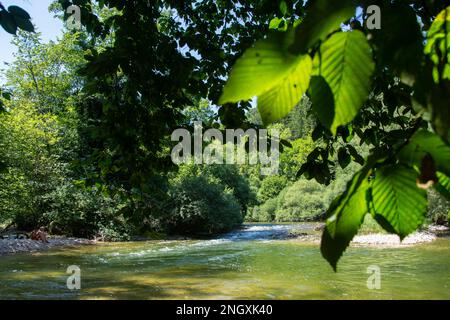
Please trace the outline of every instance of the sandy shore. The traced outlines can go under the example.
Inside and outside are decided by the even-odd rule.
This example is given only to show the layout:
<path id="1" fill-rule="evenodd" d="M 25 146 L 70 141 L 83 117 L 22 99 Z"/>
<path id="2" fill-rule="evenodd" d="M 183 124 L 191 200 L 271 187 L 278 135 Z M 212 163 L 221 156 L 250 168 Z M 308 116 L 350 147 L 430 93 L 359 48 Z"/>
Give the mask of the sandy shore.
<path id="1" fill-rule="evenodd" d="M 381 233 L 358 235 L 353 238 L 351 245 L 358 246 L 381 246 L 385 247 L 408 246 L 432 242 L 442 236 L 446 237 L 450 236 L 448 227 L 438 226 L 430 226 L 425 230 L 416 232 L 408 236 L 401 241 L 399 236 L 391 234 Z M 294 241 L 320 243 L 321 237 L 321 233 L 315 233 L 317 234 L 300 235 L 293 237 Z"/>
<path id="2" fill-rule="evenodd" d="M 73 238 L 60 237 L 58 238 L 50 238 L 48 243 L 27 239 L 0 239 L 0 256 L 7 254 L 25 252 L 32 252 L 45 250 L 57 247 L 61 247 L 92 244 L 95 242 L 90 240 L 85 239 Z"/>
<path id="3" fill-rule="evenodd" d="M 352 244 L 361 245 L 373 245 L 377 246 L 381 245 L 386 246 L 402 246 L 418 244 L 423 243 L 428 243 L 433 241 L 437 239 L 437 237 L 434 233 L 426 232 L 417 232 L 408 236 L 401 242 L 399 236 L 391 234 L 378 234 L 358 235 L 353 238 Z"/>

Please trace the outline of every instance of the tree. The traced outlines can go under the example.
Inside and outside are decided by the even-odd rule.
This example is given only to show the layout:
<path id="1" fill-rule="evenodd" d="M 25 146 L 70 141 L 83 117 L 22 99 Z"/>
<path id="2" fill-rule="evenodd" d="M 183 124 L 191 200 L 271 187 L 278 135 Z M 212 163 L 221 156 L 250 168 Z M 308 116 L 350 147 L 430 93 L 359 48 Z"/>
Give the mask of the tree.
<path id="1" fill-rule="evenodd" d="M 80 34 L 65 34 L 58 41 L 42 44 L 38 33 L 19 32 L 17 37 L 13 40 L 18 49 L 14 60 L 6 71 L 6 92 L 5 111 L 0 116 L 0 145 L 2 152 L 0 156 L 2 167 L 0 174 L 0 222 L 13 221 L 20 230 L 32 230 L 41 226 L 46 226 L 54 233 L 63 233 L 68 235 L 89 237 L 100 235 L 106 240 L 127 239 L 128 231 L 119 212 L 125 204 L 114 197 L 103 196 L 101 187 L 86 189 L 78 187 L 82 182 L 85 172 L 81 172 L 72 164 L 82 156 L 86 146 L 81 133 L 85 124 L 75 109 L 78 100 L 82 99 L 80 91 L 82 81 L 75 71 L 84 61 L 82 48 L 78 46 Z M 6 93 L 15 93 L 11 97 Z"/>
<path id="2" fill-rule="evenodd" d="M 377 1 L 382 10 L 381 29 L 369 29 L 366 23 L 368 16 L 353 17 L 357 7 L 364 9 L 372 3 L 368 1 L 336 1 L 318 0 L 309 2 L 300 23 L 288 20 L 289 28 L 272 33 L 249 49 L 235 62 L 219 103 L 233 103 L 258 96 L 258 106 L 263 122 L 267 124 L 286 116 L 306 93 L 312 102 L 312 109 L 319 122 L 312 134 L 314 141 L 323 141 L 323 146 L 316 147 L 298 173 L 328 185 L 332 176 L 330 157 L 338 150 L 339 162 L 344 167 L 352 160 L 365 164 L 349 182 L 346 191 L 334 200 L 327 211 L 327 225 L 322 238 L 321 248 L 322 254 L 336 271 L 337 262 L 359 228 L 366 214 L 370 212 L 380 225 L 403 238 L 418 228 L 424 221 L 427 204 L 426 193 L 423 189 L 433 185 L 444 195 L 448 194 L 448 182 L 450 174 L 449 115 L 448 99 L 450 95 L 449 62 L 450 2 L 446 1 Z M 370 155 L 364 160 L 350 143 L 355 135 L 372 148 Z M 343 22 L 347 27 L 340 29 Z"/>
<path id="3" fill-rule="evenodd" d="M 87 185 L 103 184 L 113 193 L 121 193 L 129 198 L 135 193 L 145 195 L 145 203 L 138 201 L 128 215 L 136 217 L 136 222 L 141 223 L 144 217 L 163 215 L 166 191 L 161 189 L 164 173 L 174 168 L 167 150 L 171 132 L 176 128 L 187 123 L 188 109 L 198 104 L 199 97 L 214 102 L 218 100 L 225 77 L 237 54 L 249 47 L 254 39 L 262 37 L 279 6 L 268 0 L 246 2 L 234 1 L 203 1 L 199 3 L 180 1 L 101 1 L 97 3 L 85 0 L 79 1 L 58 1 L 62 13 L 71 5 L 80 6 L 83 31 L 89 35 L 83 45 L 91 51 L 87 56 L 88 61 L 80 73 L 86 79 L 83 88 L 85 98 L 78 108 L 89 125 L 86 131 L 90 151 L 79 166 L 93 168 L 85 178 Z M 223 124 L 237 116 L 245 118 L 244 109 L 251 105 L 244 103 L 222 106 L 219 110 L 220 119 Z M 110 37 L 111 41 L 101 51 L 96 48 L 96 40 Z M 105 10 L 114 13 L 106 18 L 97 13 Z"/>

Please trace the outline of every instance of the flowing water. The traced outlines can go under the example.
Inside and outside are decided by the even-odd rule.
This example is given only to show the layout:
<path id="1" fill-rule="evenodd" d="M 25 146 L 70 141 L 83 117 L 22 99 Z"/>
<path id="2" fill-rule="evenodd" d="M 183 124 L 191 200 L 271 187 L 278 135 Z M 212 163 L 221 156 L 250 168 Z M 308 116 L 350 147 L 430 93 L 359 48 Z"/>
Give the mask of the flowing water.
<path id="1" fill-rule="evenodd" d="M 0 257 L 0 299 L 445 299 L 450 300 L 450 238 L 439 239 L 432 243 L 398 248 L 354 247 L 347 250 L 338 267 L 339 271 L 335 274 L 320 255 L 318 244 L 286 239 L 285 235 L 293 228 L 308 233 L 313 232 L 313 224 L 297 224 L 293 225 L 248 225 L 241 229 L 212 240 L 160 241 L 117 243 L 59 249 L 30 254 L 19 254 Z M 68 291 L 66 284 L 67 277 L 66 270 L 71 264 L 81 267 L 81 291 Z M 368 272 L 369 266 L 379 266 L 381 289 L 368 289 L 367 280 L 373 274 Z"/>

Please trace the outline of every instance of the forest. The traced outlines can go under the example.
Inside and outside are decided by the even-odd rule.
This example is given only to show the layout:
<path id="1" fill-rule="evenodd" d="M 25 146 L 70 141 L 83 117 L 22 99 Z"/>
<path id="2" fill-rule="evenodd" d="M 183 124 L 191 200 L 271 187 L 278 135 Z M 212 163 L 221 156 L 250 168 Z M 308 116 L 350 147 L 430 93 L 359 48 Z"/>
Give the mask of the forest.
<path id="1" fill-rule="evenodd" d="M 64 33 L 55 41 L 45 42 L 29 14 L 18 6 L 0 6 L 0 37 L 9 37 L 16 49 L 14 60 L 1 69 L 0 97 L 0 228 L 13 227 L 28 232 L 43 227 L 51 234 L 110 241 L 127 241 L 140 238 L 163 239 L 175 235 L 203 238 L 233 230 L 245 222 L 325 222 L 320 249 L 323 256 L 336 270 L 337 262 L 361 227 L 399 235 L 401 239 L 428 224 L 447 225 L 450 211 L 450 0 L 378 0 L 305 1 L 285 0 L 121 1 L 57 0 L 48 9 L 65 24 Z M 172 132 L 180 127 L 193 133 L 195 121 L 201 121 L 205 129 L 277 129 L 280 133 L 279 171 L 277 175 L 261 175 L 260 164 L 174 164 L 171 159 Z M 80 11 L 80 25 L 76 27 L 69 9 L 75 5 Z M 381 9 L 381 16 L 367 8 L 374 5 Z"/>

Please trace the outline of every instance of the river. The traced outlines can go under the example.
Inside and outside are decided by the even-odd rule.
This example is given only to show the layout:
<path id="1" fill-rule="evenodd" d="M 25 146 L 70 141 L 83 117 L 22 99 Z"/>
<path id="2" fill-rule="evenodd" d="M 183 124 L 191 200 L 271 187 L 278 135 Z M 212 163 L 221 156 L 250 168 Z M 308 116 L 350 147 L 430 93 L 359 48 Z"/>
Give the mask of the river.
<path id="1" fill-rule="evenodd" d="M 286 234 L 293 229 L 307 233 L 313 233 L 314 224 L 297 224 L 293 225 L 246 225 L 241 229 L 210 240 L 187 240 L 111 243 L 52 250 L 30 254 L 17 254 L 0 257 L 0 299 L 445 299 L 450 300 L 450 238 L 441 238 L 432 243 L 394 248 L 366 247 L 353 247 L 347 250 L 338 267 L 338 272 L 334 273 L 321 255 L 317 243 L 305 242 L 285 238 Z M 74 291 L 68 290 L 66 268 L 72 264 L 81 268 L 81 289 Z M 367 282 L 371 265 L 379 268 L 380 289 L 369 289 Z"/>

